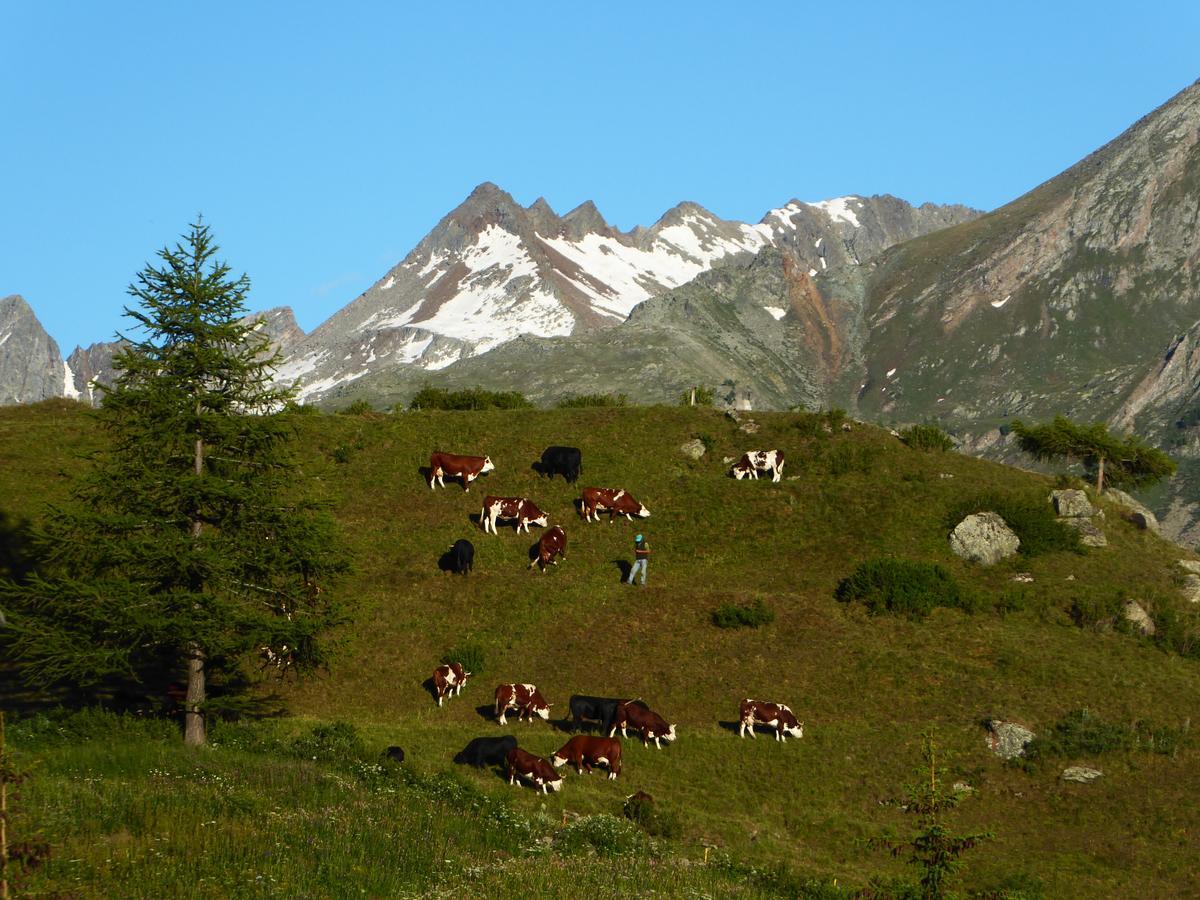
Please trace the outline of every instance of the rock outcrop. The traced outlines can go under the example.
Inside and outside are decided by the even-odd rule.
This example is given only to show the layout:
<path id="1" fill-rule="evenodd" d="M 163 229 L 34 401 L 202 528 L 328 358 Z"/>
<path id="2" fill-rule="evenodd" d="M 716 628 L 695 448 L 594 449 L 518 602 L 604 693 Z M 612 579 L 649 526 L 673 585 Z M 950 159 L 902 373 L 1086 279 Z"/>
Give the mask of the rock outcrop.
<path id="1" fill-rule="evenodd" d="M 71 396 L 66 387 L 73 384 L 56 343 L 45 330 L 28 304 L 21 295 L 11 295 L 0 299 L 0 405 L 36 402 L 54 397 Z"/>
<path id="2" fill-rule="evenodd" d="M 1018 552 L 1020 540 L 999 514 L 992 512 L 981 512 L 967 517 L 955 527 L 950 536 L 950 546 L 952 551 L 961 558 L 984 565 L 991 565 Z"/>

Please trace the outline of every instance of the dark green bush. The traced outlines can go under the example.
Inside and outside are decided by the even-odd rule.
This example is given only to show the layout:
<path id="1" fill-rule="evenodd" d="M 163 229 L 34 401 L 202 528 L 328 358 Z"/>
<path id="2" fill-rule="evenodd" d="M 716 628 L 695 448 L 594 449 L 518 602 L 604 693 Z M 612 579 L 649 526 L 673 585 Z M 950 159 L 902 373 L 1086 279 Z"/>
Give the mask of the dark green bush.
<path id="1" fill-rule="evenodd" d="M 1175 603 L 1159 602 L 1155 604 L 1153 617 L 1156 626 L 1155 641 L 1162 648 L 1191 659 L 1200 659 L 1200 609 L 1181 610 Z"/>
<path id="2" fill-rule="evenodd" d="M 594 393 L 568 396 L 561 399 L 556 403 L 556 408 L 580 408 L 603 407 L 624 407 L 628 405 L 628 397 L 625 393 L 609 394 Z"/>
<path id="3" fill-rule="evenodd" d="M 374 412 L 373 408 L 369 402 L 362 399 L 354 401 L 340 412 L 345 415 L 356 415 L 360 416 Z"/>
<path id="4" fill-rule="evenodd" d="M 348 464 L 352 456 L 352 448 L 347 444 L 338 444 L 330 453 L 331 458 L 338 464 Z"/>
<path id="5" fill-rule="evenodd" d="M 620 856 L 646 853 L 651 848 L 646 834 L 630 822 L 608 814 L 598 814 L 578 818 L 559 831 L 555 838 L 555 843 L 560 852 L 566 855 L 592 851 L 601 856 Z"/>
<path id="6" fill-rule="evenodd" d="M 989 511 L 1000 515 L 1020 540 L 1019 554 L 1030 557 L 1052 552 L 1084 552 L 1079 533 L 1058 520 L 1045 494 L 1039 490 L 1016 493 L 984 492 L 958 502 L 951 507 L 943 522 L 945 529 L 950 531 L 969 515 Z"/>
<path id="7" fill-rule="evenodd" d="M 677 837 L 683 832 L 679 818 L 673 811 L 663 809 L 640 791 L 627 799 L 623 807 L 623 813 L 625 817 L 641 827 L 651 836 L 669 838 Z"/>
<path id="8" fill-rule="evenodd" d="M 817 438 L 824 437 L 835 432 L 840 432 L 847 418 L 846 411 L 839 408 L 833 408 L 826 411 L 817 412 L 798 410 L 794 426 L 802 436 Z"/>
<path id="9" fill-rule="evenodd" d="M 1075 624 L 1082 628 L 1096 628 L 1107 630 L 1121 620 L 1121 613 L 1122 598 L 1118 595 L 1089 593 L 1072 599 L 1068 613 Z"/>
<path id="10" fill-rule="evenodd" d="M 357 728 L 349 723 L 337 721 L 332 723 L 318 725 L 307 734 L 296 738 L 291 745 L 291 753 L 302 758 L 333 763 L 348 763 L 364 760 L 367 754 L 365 744 Z"/>
<path id="11" fill-rule="evenodd" d="M 857 446 L 846 444 L 839 444 L 829 448 L 824 457 L 824 463 L 830 475 L 837 476 L 853 473 L 868 474 L 873 467 L 877 451 L 873 447 Z"/>
<path id="12" fill-rule="evenodd" d="M 1140 721 L 1131 726 L 1105 721 L 1084 708 L 1071 711 L 1045 732 L 1035 737 L 1025 748 L 1024 759 L 1034 763 L 1056 758 L 1070 759 L 1100 755 L 1113 752 L 1138 750 L 1172 756 L 1182 744 L 1184 735 L 1181 730 L 1156 725 L 1152 722 Z"/>
<path id="13" fill-rule="evenodd" d="M 928 424 L 917 424 L 904 429 L 899 432 L 900 438 L 905 444 L 914 449 L 942 452 L 954 449 L 955 445 L 953 438 L 936 426 Z"/>
<path id="14" fill-rule="evenodd" d="M 456 662 L 463 666 L 464 670 L 474 675 L 482 674 L 485 670 L 485 656 L 483 648 L 479 645 L 474 643 L 467 643 L 445 653 L 440 660 L 444 665 Z"/>
<path id="15" fill-rule="evenodd" d="M 759 599 L 749 605 L 738 605 L 731 603 L 724 604 L 712 613 L 713 624 L 719 628 L 730 628 L 747 627 L 754 628 L 773 622 L 776 614 Z"/>
<path id="16" fill-rule="evenodd" d="M 409 408 L 413 410 L 456 410 L 460 411 L 494 409 L 531 409 L 534 405 L 521 393 L 514 391 L 491 391 L 478 387 L 453 392 L 442 388 L 434 388 L 426 384 L 410 401 Z"/>
<path id="17" fill-rule="evenodd" d="M 888 558 L 877 558 L 862 562 L 851 575 L 840 582 L 834 595 L 841 602 L 862 601 L 872 615 L 887 613 L 917 619 L 924 618 L 934 607 L 948 607 L 974 611 L 976 602 L 959 587 L 949 572 L 935 564 Z"/>
<path id="18" fill-rule="evenodd" d="M 679 405 L 684 406 L 710 407 L 714 405 L 715 399 L 715 393 L 713 389 L 703 386 L 697 385 L 684 391 L 680 396 Z M 694 393 L 694 404 L 693 401 L 693 391 Z"/>
<path id="19" fill-rule="evenodd" d="M 9 720 L 8 735 L 14 743 L 25 747 L 73 745 L 90 741 L 112 742 L 117 739 L 179 740 L 179 727 L 169 719 L 150 716 L 138 716 L 114 712 L 98 707 L 88 707 L 79 710 L 53 709 Z"/>

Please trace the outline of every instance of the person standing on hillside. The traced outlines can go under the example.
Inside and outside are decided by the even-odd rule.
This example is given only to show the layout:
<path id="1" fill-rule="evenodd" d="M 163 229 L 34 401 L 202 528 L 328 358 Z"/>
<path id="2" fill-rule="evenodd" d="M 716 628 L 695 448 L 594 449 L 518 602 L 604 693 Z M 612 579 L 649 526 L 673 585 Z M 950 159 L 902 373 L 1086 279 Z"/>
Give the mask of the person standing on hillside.
<path id="1" fill-rule="evenodd" d="M 635 538 L 635 561 L 630 570 L 626 583 L 632 585 L 636 574 L 641 571 L 641 585 L 645 587 L 648 559 L 651 551 L 642 534 L 637 534 Z"/>

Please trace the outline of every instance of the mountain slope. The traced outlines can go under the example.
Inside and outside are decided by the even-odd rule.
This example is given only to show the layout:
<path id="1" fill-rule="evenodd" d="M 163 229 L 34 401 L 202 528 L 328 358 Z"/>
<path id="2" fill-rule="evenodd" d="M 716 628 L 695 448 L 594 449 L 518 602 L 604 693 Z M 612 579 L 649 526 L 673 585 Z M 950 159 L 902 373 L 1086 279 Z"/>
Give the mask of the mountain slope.
<path id="1" fill-rule="evenodd" d="M 53 397 L 64 396 L 64 387 L 72 384 L 72 378 L 62 359 L 56 342 L 49 336 L 24 298 L 19 295 L 11 295 L 0 299 L 0 405 L 35 402 Z"/>
<path id="2" fill-rule="evenodd" d="M 794 201 L 769 213 L 756 226 L 722 220 L 693 203 L 681 203 L 650 227 L 621 232 L 610 227 L 590 201 L 560 217 L 541 198 L 526 209 L 490 182 L 480 186 L 374 286 L 321 325 L 296 348 L 278 374 L 282 380 L 300 380 L 302 399 L 320 400 L 334 389 L 379 371 L 413 367 L 430 372 L 487 351 L 521 335 L 564 336 L 619 325 L 638 303 L 684 284 L 720 263 L 747 257 L 766 247 L 789 248 L 798 266 L 813 275 L 835 266 L 860 263 L 897 242 L 977 215 L 964 207 L 911 206 L 893 197 L 847 197 L 811 204 Z"/>

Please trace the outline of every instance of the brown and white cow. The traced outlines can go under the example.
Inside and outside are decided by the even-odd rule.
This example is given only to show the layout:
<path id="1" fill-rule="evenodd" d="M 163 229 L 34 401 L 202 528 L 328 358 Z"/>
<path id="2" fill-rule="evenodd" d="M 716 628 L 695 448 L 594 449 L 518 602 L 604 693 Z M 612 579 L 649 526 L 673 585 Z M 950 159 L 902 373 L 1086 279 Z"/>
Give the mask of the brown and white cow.
<path id="1" fill-rule="evenodd" d="M 517 776 L 529 782 L 543 793 L 560 790 L 562 786 L 562 778 L 547 760 L 532 754 L 516 746 L 506 754 L 505 760 L 509 784 L 514 784 Z"/>
<path id="2" fill-rule="evenodd" d="M 480 475 L 494 470 L 494 465 L 488 456 L 480 457 L 451 454 L 438 451 L 430 456 L 430 469 L 429 484 L 432 491 L 436 483 L 444 488 L 444 477 L 460 477 L 465 491 L 469 491 L 469 484 Z"/>
<path id="3" fill-rule="evenodd" d="M 756 724 L 774 728 L 777 741 L 785 741 L 788 735 L 798 738 L 803 738 L 803 723 L 799 721 L 787 705 L 755 700 L 747 698 L 741 703 L 739 736 L 744 737 L 748 729 L 752 738 L 756 738 L 755 729 Z"/>
<path id="4" fill-rule="evenodd" d="M 570 762 L 576 769 L 578 774 L 582 774 L 586 770 L 589 774 L 594 766 L 603 765 L 609 769 L 608 780 L 615 780 L 621 772 L 621 756 L 622 748 L 619 740 L 612 738 L 579 735 L 569 739 L 565 745 L 551 756 L 550 760 L 556 769 Z"/>
<path id="5" fill-rule="evenodd" d="M 617 706 L 609 737 L 615 736 L 616 731 L 620 729 L 623 737 L 628 737 L 627 729 L 631 728 L 641 733 L 644 747 L 648 745 L 649 740 L 654 740 L 657 749 L 661 749 L 660 739 L 672 743 L 676 738 L 676 725 L 667 723 L 665 719 L 639 703 L 631 702 Z"/>
<path id="6" fill-rule="evenodd" d="M 480 514 L 480 523 L 484 531 L 497 534 L 496 523 L 498 519 L 515 520 L 517 534 L 523 530 L 528 533 L 530 524 L 545 528 L 549 518 L 529 498 L 517 497 L 501 497 L 489 495 L 484 499 Z"/>
<path id="7" fill-rule="evenodd" d="M 531 721 L 534 714 L 544 720 L 548 720 L 550 706 L 535 685 L 513 683 L 498 685 L 495 691 L 495 712 L 500 725 L 506 725 L 506 714 L 508 710 L 518 710 L 518 719 Z"/>
<path id="8" fill-rule="evenodd" d="M 434 672 L 433 677 L 439 707 L 442 706 L 443 700 L 446 696 L 457 696 L 472 673 L 465 671 L 461 664 L 453 662 L 439 666 Z"/>
<path id="9" fill-rule="evenodd" d="M 564 529 L 557 525 L 552 527 L 540 536 L 537 547 L 537 554 L 530 564 L 531 569 L 539 565 L 543 574 L 550 563 L 557 565 L 557 556 L 562 556 L 565 560 L 567 540 Z"/>
<path id="10" fill-rule="evenodd" d="M 772 473 L 772 482 L 780 482 L 785 461 L 783 450 L 767 450 L 765 451 L 747 451 L 742 457 L 732 468 L 731 472 L 735 479 L 740 480 L 746 476 L 757 480 L 759 471 Z"/>
<path id="11" fill-rule="evenodd" d="M 583 489 L 581 511 L 585 521 L 600 520 L 600 511 L 605 510 L 609 513 L 610 525 L 616 515 L 623 515 L 631 521 L 634 516 L 644 518 L 650 515 L 648 509 L 625 490 L 589 487 Z"/>

